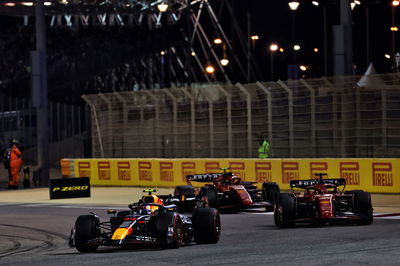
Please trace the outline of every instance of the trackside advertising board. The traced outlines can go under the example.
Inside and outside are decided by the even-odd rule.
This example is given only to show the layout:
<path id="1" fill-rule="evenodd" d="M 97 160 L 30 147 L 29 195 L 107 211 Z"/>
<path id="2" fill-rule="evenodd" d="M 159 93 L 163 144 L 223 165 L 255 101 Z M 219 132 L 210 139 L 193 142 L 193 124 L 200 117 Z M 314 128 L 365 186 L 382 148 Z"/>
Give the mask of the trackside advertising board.
<path id="1" fill-rule="evenodd" d="M 186 184 L 186 175 L 222 172 L 219 167 L 229 167 L 231 171 L 245 181 L 256 181 L 260 184 L 266 181 L 278 183 L 282 190 L 289 189 L 290 180 L 315 178 L 315 173 L 326 173 L 328 178 L 345 178 L 347 182 L 347 189 L 362 189 L 370 192 L 393 193 L 400 193 L 400 159 L 329 159 L 208 159 L 134 159 L 61 159 L 62 177 L 90 177 L 91 185 L 118 186 L 148 186 L 171 187 Z"/>
<path id="2" fill-rule="evenodd" d="M 81 197 L 90 197 L 90 177 L 82 177 L 80 178 L 71 178 L 51 179 L 50 182 L 49 192 L 50 194 L 50 199 L 78 198 Z"/>

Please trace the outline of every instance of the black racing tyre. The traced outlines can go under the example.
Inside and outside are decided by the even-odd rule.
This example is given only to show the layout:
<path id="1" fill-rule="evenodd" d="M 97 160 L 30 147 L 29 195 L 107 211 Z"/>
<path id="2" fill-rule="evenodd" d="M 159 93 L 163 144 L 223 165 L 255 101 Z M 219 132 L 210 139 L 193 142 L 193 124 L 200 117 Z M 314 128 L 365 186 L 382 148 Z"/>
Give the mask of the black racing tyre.
<path id="1" fill-rule="evenodd" d="M 355 190 L 353 196 L 353 207 L 355 214 L 360 215 L 361 219 L 357 221 L 357 224 L 363 225 L 367 225 L 372 224 L 373 220 L 373 210 L 372 206 L 370 193 L 360 190 Z"/>
<path id="2" fill-rule="evenodd" d="M 278 195 L 280 194 L 280 190 L 279 185 L 274 182 L 264 182 L 262 186 L 262 192 L 263 200 L 271 203 L 274 204 Z M 273 211 L 273 208 L 268 208 L 267 206 L 267 211 Z"/>
<path id="3" fill-rule="evenodd" d="M 178 213 L 166 212 L 166 213 L 162 213 L 157 217 L 156 228 L 157 235 L 160 242 L 164 248 L 178 248 L 182 245 L 184 234 L 184 228 L 183 223 Z M 173 228 L 173 232 L 171 236 L 169 229 L 171 225 Z"/>
<path id="4" fill-rule="evenodd" d="M 277 198 L 276 207 L 274 212 L 274 216 L 275 222 L 278 225 L 282 227 L 292 227 L 295 225 L 296 215 L 296 201 L 295 197 L 291 194 L 285 194 L 281 193 Z"/>
<path id="5" fill-rule="evenodd" d="M 91 240 L 100 237 L 100 226 L 99 221 L 97 217 L 93 215 L 82 215 L 77 218 L 75 225 L 74 241 L 76 249 L 80 252 L 95 252 L 99 245 L 88 244 L 89 240 Z"/>
<path id="6" fill-rule="evenodd" d="M 192 218 L 193 228 L 194 241 L 199 244 L 213 243 L 217 243 L 219 241 L 221 230 L 221 224 L 219 212 L 214 208 L 195 208 Z"/>
<path id="7" fill-rule="evenodd" d="M 209 207 L 214 208 L 218 208 L 218 196 L 216 188 L 212 187 L 202 187 L 201 190 L 201 195 L 206 198 L 207 198 L 207 200 Z"/>
<path id="8" fill-rule="evenodd" d="M 188 185 L 183 185 L 179 186 L 176 186 L 175 188 L 174 195 L 176 196 L 180 196 L 182 195 L 187 196 L 191 196 L 195 195 L 195 191 L 193 187 L 194 186 Z"/>

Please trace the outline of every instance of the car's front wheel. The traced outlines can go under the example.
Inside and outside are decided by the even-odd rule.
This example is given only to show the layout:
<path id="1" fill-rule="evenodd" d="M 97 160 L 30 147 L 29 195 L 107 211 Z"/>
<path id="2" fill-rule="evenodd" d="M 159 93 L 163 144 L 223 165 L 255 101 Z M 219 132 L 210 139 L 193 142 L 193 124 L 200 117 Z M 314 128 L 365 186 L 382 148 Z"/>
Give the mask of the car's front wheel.
<path id="1" fill-rule="evenodd" d="M 280 190 L 279 185 L 273 182 L 264 182 L 262 186 L 262 192 L 263 200 L 269 202 L 273 204 L 275 204 L 276 199 L 280 192 Z M 266 210 L 269 211 L 273 211 L 274 208 L 272 207 L 267 207 Z"/>
<path id="2" fill-rule="evenodd" d="M 201 190 L 201 194 L 206 200 L 208 204 L 208 207 L 214 208 L 218 208 L 218 193 L 215 187 L 202 187 Z"/>
<path id="3" fill-rule="evenodd" d="M 274 213 L 274 219 L 276 224 L 282 227 L 291 227 L 295 225 L 296 221 L 296 202 L 295 197 L 291 194 L 280 194 L 277 198 L 277 200 Z"/>
<path id="4" fill-rule="evenodd" d="M 158 238 L 160 242 L 164 248 L 178 248 L 182 245 L 184 234 L 184 228 L 183 223 L 178 213 L 161 213 L 157 218 L 157 229 L 156 227 Z"/>
<path id="5" fill-rule="evenodd" d="M 90 243 L 89 244 L 90 240 L 97 239 L 100 235 L 100 226 L 99 221 L 97 217 L 93 215 L 82 215 L 77 218 L 75 224 L 74 241 L 76 249 L 80 252 L 95 252 L 99 245 Z"/>
<path id="6" fill-rule="evenodd" d="M 372 224 L 373 220 L 373 210 L 372 206 L 370 193 L 360 190 L 358 190 L 354 192 L 353 196 L 354 212 L 362 218 L 356 222 L 361 225 L 367 225 Z"/>
<path id="7" fill-rule="evenodd" d="M 192 218 L 194 239 L 196 243 L 202 244 L 209 243 L 216 243 L 219 241 L 221 230 L 221 224 L 219 212 L 214 208 L 195 208 Z"/>

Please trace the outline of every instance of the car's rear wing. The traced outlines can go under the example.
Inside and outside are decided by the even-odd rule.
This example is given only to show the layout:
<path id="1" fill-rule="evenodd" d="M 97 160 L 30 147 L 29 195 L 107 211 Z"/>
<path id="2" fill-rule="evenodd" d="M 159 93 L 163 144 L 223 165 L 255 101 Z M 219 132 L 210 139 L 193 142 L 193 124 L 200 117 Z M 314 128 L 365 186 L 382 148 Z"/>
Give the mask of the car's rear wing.
<path id="1" fill-rule="evenodd" d="M 194 181 L 197 182 L 211 182 L 216 179 L 222 175 L 222 173 L 206 173 L 208 174 L 203 174 L 187 175 L 186 178 L 188 182 Z"/>
<path id="2" fill-rule="evenodd" d="M 293 188 L 298 188 L 305 189 L 311 186 L 318 185 L 316 184 L 321 184 L 321 180 L 317 180 L 314 179 L 310 180 L 291 180 L 290 182 L 290 186 L 293 190 Z M 322 184 L 326 185 L 345 186 L 346 184 L 346 180 L 343 178 L 339 178 L 335 179 L 322 179 Z"/>

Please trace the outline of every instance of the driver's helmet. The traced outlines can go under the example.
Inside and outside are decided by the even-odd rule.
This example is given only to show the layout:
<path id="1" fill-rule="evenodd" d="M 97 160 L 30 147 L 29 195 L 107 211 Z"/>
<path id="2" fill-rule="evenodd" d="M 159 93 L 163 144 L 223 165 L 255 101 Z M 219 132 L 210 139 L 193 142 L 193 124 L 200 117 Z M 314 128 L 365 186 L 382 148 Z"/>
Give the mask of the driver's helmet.
<path id="1" fill-rule="evenodd" d="M 145 215 L 150 215 L 155 213 L 159 208 L 159 206 L 153 205 L 142 205 L 140 208 L 140 214 Z"/>
<path id="2" fill-rule="evenodd" d="M 158 196 L 154 195 L 144 195 L 142 199 L 143 203 L 154 203 L 158 204 L 163 205 L 163 202 Z"/>
<path id="3" fill-rule="evenodd" d="M 239 185 L 241 182 L 241 178 L 237 176 L 232 176 L 231 183 L 235 185 Z"/>

